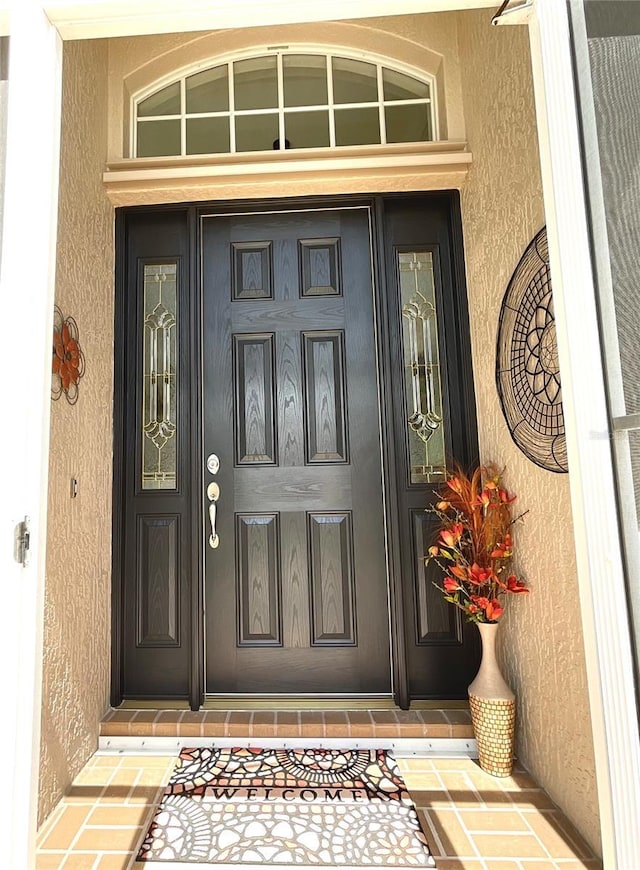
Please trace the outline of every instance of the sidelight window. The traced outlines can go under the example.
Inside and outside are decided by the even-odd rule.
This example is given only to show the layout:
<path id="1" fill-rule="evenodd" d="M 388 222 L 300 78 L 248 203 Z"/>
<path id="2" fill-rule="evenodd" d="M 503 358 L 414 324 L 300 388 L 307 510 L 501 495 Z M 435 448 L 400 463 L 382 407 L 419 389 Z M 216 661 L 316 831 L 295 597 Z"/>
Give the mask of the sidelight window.
<path id="1" fill-rule="evenodd" d="M 446 478 L 445 441 L 443 422 L 443 411 L 435 288 L 434 257 L 431 251 L 397 252 L 403 333 L 403 348 L 407 418 L 406 425 L 411 484 L 442 482 Z"/>
<path id="2" fill-rule="evenodd" d="M 142 449 L 142 490 L 176 490 L 176 473 L 177 454 L 176 449 L 177 400 L 176 389 L 177 342 L 176 328 L 177 307 L 177 263 L 145 264 L 143 274 L 143 319 L 142 426 L 143 430 Z"/>
<path id="3" fill-rule="evenodd" d="M 228 62 L 184 77 L 136 98 L 133 105 L 133 154 L 137 157 L 185 156 L 246 152 L 432 141 L 436 138 L 435 97 L 434 81 L 429 77 L 420 78 L 375 62 L 335 55 L 287 52 L 278 52 Z"/>

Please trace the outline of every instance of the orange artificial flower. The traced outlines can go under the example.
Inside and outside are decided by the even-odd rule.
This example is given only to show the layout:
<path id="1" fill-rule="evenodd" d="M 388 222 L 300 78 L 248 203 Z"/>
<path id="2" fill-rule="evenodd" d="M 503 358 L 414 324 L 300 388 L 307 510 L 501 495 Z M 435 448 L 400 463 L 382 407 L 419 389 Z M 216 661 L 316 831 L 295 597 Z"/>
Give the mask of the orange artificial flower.
<path id="1" fill-rule="evenodd" d="M 520 581 L 518 580 L 516 576 L 512 574 L 507 579 L 507 583 L 506 587 L 509 592 L 516 593 L 529 593 L 530 590 Z"/>
<path id="2" fill-rule="evenodd" d="M 509 571 L 513 550 L 512 525 L 525 515 L 512 519 L 510 506 L 517 498 L 501 486 L 501 474 L 496 466 L 477 467 L 471 475 L 460 470 L 440 487 L 433 511 L 439 520 L 437 544 L 429 548 L 427 562 L 434 559 L 442 572 L 442 582 L 434 584 L 455 606 L 464 611 L 470 622 L 497 622 L 504 613 L 503 596 L 512 593 L 525 593 L 529 591 L 525 582 Z"/>
<path id="3" fill-rule="evenodd" d="M 459 541 L 464 530 L 462 523 L 453 523 L 451 526 L 441 531 L 440 536 L 443 543 L 448 547 L 455 547 Z"/>

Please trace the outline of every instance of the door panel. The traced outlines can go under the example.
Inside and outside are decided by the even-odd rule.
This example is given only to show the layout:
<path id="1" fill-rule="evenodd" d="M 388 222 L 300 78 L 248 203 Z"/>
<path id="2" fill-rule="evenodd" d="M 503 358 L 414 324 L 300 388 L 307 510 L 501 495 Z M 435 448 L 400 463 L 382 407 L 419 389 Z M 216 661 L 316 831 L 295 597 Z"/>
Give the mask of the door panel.
<path id="1" fill-rule="evenodd" d="M 121 595 L 114 595 L 114 641 L 121 641 L 115 661 L 122 694 L 130 698 L 187 698 L 189 694 L 193 631 L 191 615 L 192 586 L 191 523 L 192 468 L 188 422 L 190 414 L 190 368 L 188 362 L 191 276 L 186 211 L 135 213 L 127 215 L 125 242 L 125 293 L 120 292 L 118 302 L 122 314 L 116 330 L 119 352 L 125 355 L 123 378 L 116 373 L 116 389 L 122 409 L 122 431 L 115 431 L 122 453 L 122 492 L 116 494 L 113 524 L 121 524 L 123 545 Z"/>
<path id="2" fill-rule="evenodd" d="M 205 456 L 214 451 L 220 459 L 216 528 L 220 544 L 206 553 L 206 685 L 209 693 L 386 693 L 391 692 L 386 564 L 369 218 L 367 209 L 203 217 L 202 252 Z"/>
<path id="3" fill-rule="evenodd" d="M 401 560 L 404 639 L 408 698 L 466 698 L 466 688 L 477 668 L 479 645 L 476 628 L 463 622 L 459 611 L 446 603 L 432 583 L 440 579 L 437 565 L 424 566 L 427 550 L 436 540 L 436 519 L 426 509 L 436 501 L 435 491 L 455 461 L 467 467 L 477 461 L 477 437 L 470 348 L 463 274 L 455 274 L 456 256 L 453 241 L 458 210 L 450 196 L 432 196 L 422 199 L 394 198 L 385 203 L 385 236 L 389 322 L 396 326 L 391 331 L 391 371 Z M 403 285 L 408 268 L 409 283 Z"/>

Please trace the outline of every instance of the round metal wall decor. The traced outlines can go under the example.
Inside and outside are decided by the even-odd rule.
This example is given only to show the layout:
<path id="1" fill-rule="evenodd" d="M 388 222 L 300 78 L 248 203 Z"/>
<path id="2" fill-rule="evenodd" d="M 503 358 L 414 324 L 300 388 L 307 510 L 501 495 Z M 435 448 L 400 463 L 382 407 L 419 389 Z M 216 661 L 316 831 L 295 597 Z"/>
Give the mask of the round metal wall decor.
<path id="1" fill-rule="evenodd" d="M 58 400 L 63 393 L 70 404 L 76 404 L 78 397 L 78 384 L 85 371 L 85 364 L 84 355 L 80 347 L 78 329 L 75 319 L 71 317 L 64 317 L 59 307 L 55 305 L 54 313 L 52 368 L 52 400 Z"/>
<path id="2" fill-rule="evenodd" d="M 498 328 L 496 382 L 503 412 L 513 439 L 522 452 L 534 463 L 550 471 L 558 473 L 568 472 L 564 421 L 546 230 L 542 228 L 530 243 L 513 273 L 503 299 Z"/>

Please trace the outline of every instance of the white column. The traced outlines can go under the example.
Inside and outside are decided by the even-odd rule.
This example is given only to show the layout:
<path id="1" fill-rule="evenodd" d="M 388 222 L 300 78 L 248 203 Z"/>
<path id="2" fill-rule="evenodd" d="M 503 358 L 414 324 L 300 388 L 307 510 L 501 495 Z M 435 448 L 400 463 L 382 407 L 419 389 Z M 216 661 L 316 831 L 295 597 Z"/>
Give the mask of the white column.
<path id="1" fill-rule="evenodd" d="M 530 31 L 543 186 L 562 383 L 580 597 L 591 710 L 605 868 L 636 868 L 640 854 L 640 751 L 631 648 L 608 418 L 580 145 L 567 4 L 556 0 L 536 0 Z"/>
<path id="2" fill-rule="evenodd" d="M 33 854 L 36 819 L 41 701 L 42 645 L 50 408 L 50 386 L 57 213 L 61 81 L 61 40 L 36 0 L 21 0 L 12 4 L 10 16 L 10 52 L 4 212 L 0 282 L 3 322 L 2 411 L 0 418 L 2 453 L 2 496 L 0 500 L 0 562 L 1 594 L 0 665 L 2 677 L 3 709 L 0 718 L 0 743 L 4 752 L 0 838 L 3 868 L 28 868 L 36 866 Z M 25 569 L 14 560 L 15 525 L 27 515 L 31 522 L 30 564 Z"/>

